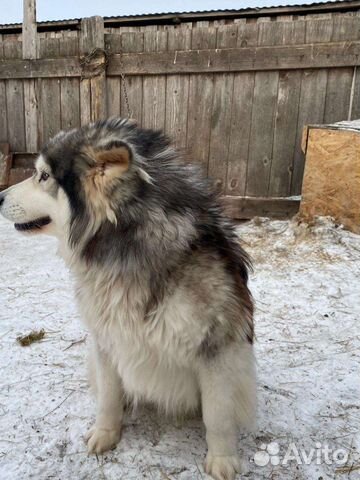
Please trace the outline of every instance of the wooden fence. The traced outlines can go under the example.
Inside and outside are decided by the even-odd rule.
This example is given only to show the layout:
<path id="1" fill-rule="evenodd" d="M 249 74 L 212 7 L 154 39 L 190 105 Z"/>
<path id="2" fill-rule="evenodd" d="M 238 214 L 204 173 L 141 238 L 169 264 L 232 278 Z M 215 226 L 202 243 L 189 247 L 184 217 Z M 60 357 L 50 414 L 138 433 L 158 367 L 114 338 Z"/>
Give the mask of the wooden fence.
<path id="1" fill-rule="evenodd" d="M 122 83 L 125 75 L 131 116 L 145 127 L 163 129 L 173 137 L 177 146 L 188 150 L 191 160 L 201 164 L 208 175 L 214 178 L 229 213 L 236 218 L 248 217 L 254 214 L 279 215 L 296 212 L 302 183 L 304 158 L 300 148 L 302 131 L 304 124 L 328 123 L 360 117 L 360 16 L 343 14 L 324 18 L 285 19 L 281 21 L 234 22 L 224 25 L 206 22 L 169 28 L 155 27 L 105 29 L 102 17 L 83 18 L 80 30 L 36 34 L 36 44 L 28 49 L 19 36 L 4 35 L 0 39 L 0 142 L 9 142 L 13 157 L 8 183 L 14 183 L 28 174 L 33 155 L 47 139 L 62 129 L 70 129 L 104 116 L 128 114 Z"/>

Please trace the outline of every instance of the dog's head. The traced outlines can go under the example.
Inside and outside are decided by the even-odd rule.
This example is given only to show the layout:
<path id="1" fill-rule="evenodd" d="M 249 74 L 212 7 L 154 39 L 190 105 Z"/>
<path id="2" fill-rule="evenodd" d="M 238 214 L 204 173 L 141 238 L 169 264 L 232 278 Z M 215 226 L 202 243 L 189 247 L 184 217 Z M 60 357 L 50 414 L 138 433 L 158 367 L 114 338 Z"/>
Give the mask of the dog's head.
<path id="1" fill-rule="evenodd" d="M 66 238 L 74 245 L 81 239 L 95 233 L 102 223 L 109 222 L 116 225 L 118 218 L 119 207 L 142 182 L 150 182 L 150 178 L 141 167 L 141 160 L 134 161 L 135 154 L 131 144 L 132 136 L 136 135 L 136 126 L 123 120 L 113 120 L 90 125 L 77 130 L 59 133 L 45 145 L 35 163 L 35 169 L 32 177 L 8 189 L 0 194 L 0 213 L 6 218 L 14 223 L 17 230 L 27 233 L 43 232 Z"/>

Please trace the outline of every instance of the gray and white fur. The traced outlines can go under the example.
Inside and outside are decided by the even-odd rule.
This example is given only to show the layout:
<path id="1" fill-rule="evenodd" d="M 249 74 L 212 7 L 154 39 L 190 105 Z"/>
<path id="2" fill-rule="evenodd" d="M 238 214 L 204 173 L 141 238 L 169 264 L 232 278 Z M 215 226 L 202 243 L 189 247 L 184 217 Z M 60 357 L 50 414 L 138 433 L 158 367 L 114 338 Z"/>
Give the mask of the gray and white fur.
<path id="1" fill-rule="evenodd" d="M 122 119 L 109 119 L 67 132 L 60 132 L 44 146 L 37 160 L 33 177 L 3 192 L 0 197 L 0 212 L 25 233 L 43 232 L 57 236 L 60 252 L 76 279 L 76 295 L 81 315 L 93 338 L 92 368 L 95 373 L 97 412 L 95 424 L 86 437 L 89 452 L 101 453 L 119 442 L 125 401 L 151 402 L 168 414 L 193 412 L 201 406 L 208 448 L 204 470 L 218 480 L 233 480 L 241 467 L 237 452 L 238 428 L 252 426 L 255 415 L 255 366 L 253 350 L 253 303 L 247 284 L 249 258 L 240 245 L 232 224 L 224 217 L 210 185 L 193 165 L 186 164 L 163 133 L 139 128 L 133 122 Z"/>

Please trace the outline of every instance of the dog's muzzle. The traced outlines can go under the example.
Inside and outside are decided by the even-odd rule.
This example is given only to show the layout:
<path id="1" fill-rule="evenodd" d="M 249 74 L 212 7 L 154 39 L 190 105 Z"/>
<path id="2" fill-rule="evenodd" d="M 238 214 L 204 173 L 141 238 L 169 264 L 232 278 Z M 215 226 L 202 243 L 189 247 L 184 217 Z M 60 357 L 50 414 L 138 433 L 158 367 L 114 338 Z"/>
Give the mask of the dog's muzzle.
<path id="1" fill-rule="evenodd" d="M 51 218 L 48 216 L 40 216 L 30 220 L 26 219 L 26 214 L 24 208 L 19 205 L 15 204 L 7 205 L 6 199 L 7 191 L 5 191 L 0 193 L 0 213 L 8 220 L 14 222 L 14 226 L 16 230 L 23 232 L 39 231 L 40 230 L 47 225 L 51 223 Z"/>

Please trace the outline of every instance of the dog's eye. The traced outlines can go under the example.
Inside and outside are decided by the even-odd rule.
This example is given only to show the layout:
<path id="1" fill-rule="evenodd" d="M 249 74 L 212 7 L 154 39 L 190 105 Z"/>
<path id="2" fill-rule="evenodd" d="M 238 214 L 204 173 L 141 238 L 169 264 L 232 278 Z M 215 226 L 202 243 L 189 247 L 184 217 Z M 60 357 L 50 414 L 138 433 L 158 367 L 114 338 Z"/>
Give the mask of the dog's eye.
<path id="1" fill-rule="evenodd" d="M 45 181 L 49 178 L 49 174 L 46 172 L 42 172 L 40 177 L 39 182 L 44 181 Z"/>

